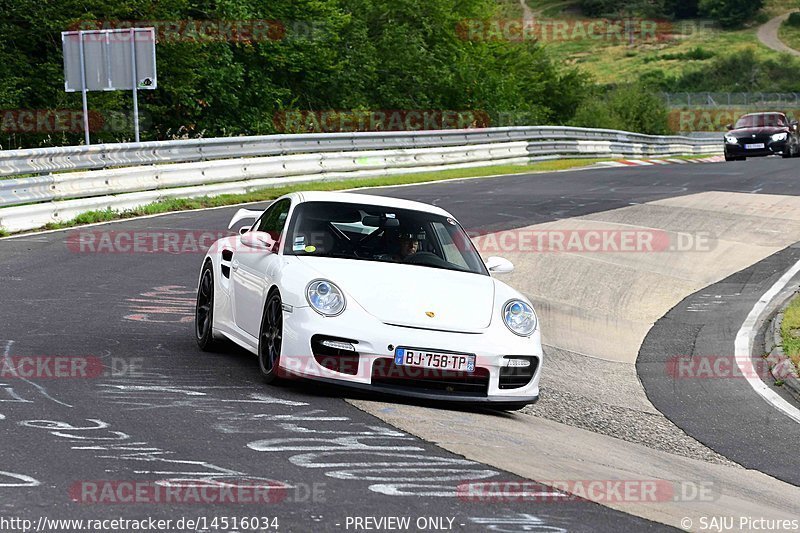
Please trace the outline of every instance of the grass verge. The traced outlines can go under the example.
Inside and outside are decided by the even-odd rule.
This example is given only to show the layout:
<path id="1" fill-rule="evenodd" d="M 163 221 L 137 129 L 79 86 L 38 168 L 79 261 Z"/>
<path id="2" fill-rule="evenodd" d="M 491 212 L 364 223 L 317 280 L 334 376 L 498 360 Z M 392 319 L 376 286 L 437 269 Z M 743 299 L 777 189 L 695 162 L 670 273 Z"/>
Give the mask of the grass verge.
<path id="1" fill-rule="evenodd" d="M 784 317 L 781 326 L 781 334 L 783 350 L 800 371 L 800 296 L 794 298 L 784 312 Z"/>
<path id="2" fill-rule="evenodd" d="M 784 21 L 779 30 L 779 37 L 782 42 L 791 48 L 796 50 L 800 50 L 800 26 L 794 26 L 789 24 L 788 21 Z"/>
<path id="3" fill-rule="evenodd" d="M 658 38 L 650 34 L 631 37 L 612 32 L 608 35 L 594 34 L 583 36 L 582 28 L 590 28 L 589 23 L 601 21 L 582 16 L 576 0 L 563 1 L 545 0 L 526 0 L 533 11 L 542 11 L 543 18 L 562 23 L 566 22 L 569 28 L 557 38 L 553 31 L 539 42 L 555 56 L 568 64 L 576 65 L 593 76 L 599 84 L 613 84 L 633 82 L 649 74 L 663 73 L 666 78 L 678 77 L 715 58 L 748 49 L 753 50 L 758 60 L 780 59 L 780 53 L 763 46 L 756 37 L 758 22 L 753 20 L 746 28 L 728 30 L 711 24 L 708 20 L 697 19 L 666 21 L 647 21 L 657 24 Z M 798 0 L 766 0 L 761 17 L 767 19 L 785 11 L 796 4 Z M 504 0 L 510 5 L 512 0 Z"/>
<path id="4" fill-rule="evenodd" d="M 83 213 L 68 221 L 48 224 L 39 229 L 52 230 L 170 212 L 216 207 L 271 200 L 291 192 L 310 190 L 332 191 L 357 188 L 412 184 L 425 182 L 499 175 L 566 170 L 590 165 L 610 159 L 558 159 L 560 160 L 543 161 L 526 165 L 501 165 L 418 173 L 384 177 L 352 179 L 322 182 L 313 182 L 277 187 L 266 188 L 247 193 L 180 199 L 169 199 L 122 211 L 112 210 L 90 211 Z M 0 227 L 0 237 L 9 235 L 9 232 Z"/>

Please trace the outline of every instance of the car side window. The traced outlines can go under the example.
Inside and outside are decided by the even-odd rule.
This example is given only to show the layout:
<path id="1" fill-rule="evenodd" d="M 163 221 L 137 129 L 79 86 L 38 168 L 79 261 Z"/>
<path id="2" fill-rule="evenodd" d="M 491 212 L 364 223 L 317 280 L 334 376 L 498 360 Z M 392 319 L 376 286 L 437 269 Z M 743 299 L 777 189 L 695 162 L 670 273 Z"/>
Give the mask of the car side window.
<path id="1" fill-rule="evenodd" d="M 291 199 L 285 199 L 277 202 L 268 208 L 258 221 L 253 227 L 254 230 L 269 233 L 273 240 L 280 242 L 283 233 L 291 204 Z"/>
<path id="2" fill-rule="evenodd" d="M 458 246 L 454 241 L 450 234 L 441 222 L 433 222 L 432 226 L 441 244 L 445 258 L 449 263 L 457 265 L 465 269 L 469 269 L 469 266 L 464 259 L 462 253 L 459 251 Z"/>

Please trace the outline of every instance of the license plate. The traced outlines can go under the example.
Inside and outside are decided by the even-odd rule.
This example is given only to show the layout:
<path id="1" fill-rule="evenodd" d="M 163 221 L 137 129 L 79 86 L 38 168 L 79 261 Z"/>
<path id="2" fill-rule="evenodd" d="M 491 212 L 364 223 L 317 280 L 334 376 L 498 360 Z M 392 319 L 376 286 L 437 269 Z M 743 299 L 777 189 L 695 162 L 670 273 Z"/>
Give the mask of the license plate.
<path id="1" fill-rule="evenodd" d="M 475 355 L 468 354 L 446 353 L 413 348 L 398 347 L 395 351 L 395 364 L 399 366 L 408 366 L 433 369 L 459 371 L 470 373 L 474 372 L 475 368 Z"/>
<path id="2" fill-rule="evenodd" d="M 745 144 L 745 149 L 764 149 L 766 144 L 762 143 L 757 143 L 755 144 Z"/>

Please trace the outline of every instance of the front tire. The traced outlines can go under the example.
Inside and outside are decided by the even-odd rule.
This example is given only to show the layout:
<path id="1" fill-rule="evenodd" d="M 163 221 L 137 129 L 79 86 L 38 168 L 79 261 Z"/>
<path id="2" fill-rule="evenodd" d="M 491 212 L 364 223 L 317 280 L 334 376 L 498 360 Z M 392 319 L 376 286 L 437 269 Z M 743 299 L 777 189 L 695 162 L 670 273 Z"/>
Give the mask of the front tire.
<path id="1" fill-rule="evenodd" d="M 212 262 L 208 261 L 204 266 L 202 271 L 198 288 L 195 318 L 195 335 L 196 341 L 201 350 L 206 351 L 213 351 L 218 344 L 213 336 L 214 287 L 214 275 Z"/>
<path id="2" fill-rule="evenodd" d="M 259 368 L 265 383 L 273 383 L 278 377 L 283 334 L 282 303 L 280 295 L 277 290 L 273 290 L 268 295 L 264 310 L 259 334 L 258 355 Z"/>

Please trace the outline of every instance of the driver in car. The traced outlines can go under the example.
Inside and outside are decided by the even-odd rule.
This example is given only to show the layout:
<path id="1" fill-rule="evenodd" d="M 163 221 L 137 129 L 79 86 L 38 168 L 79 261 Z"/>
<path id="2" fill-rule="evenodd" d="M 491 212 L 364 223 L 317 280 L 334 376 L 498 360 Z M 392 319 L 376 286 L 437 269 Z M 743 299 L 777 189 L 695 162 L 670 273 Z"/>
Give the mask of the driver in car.
<path id="1" fill-rule="evenodd" d="M 401 261 L 412 255 L 417 253 L 419 250 L 419 241 L 410 234 L 405 234 L 400 236 L 398 254 L 394 256 L 394 260 Z"/>

